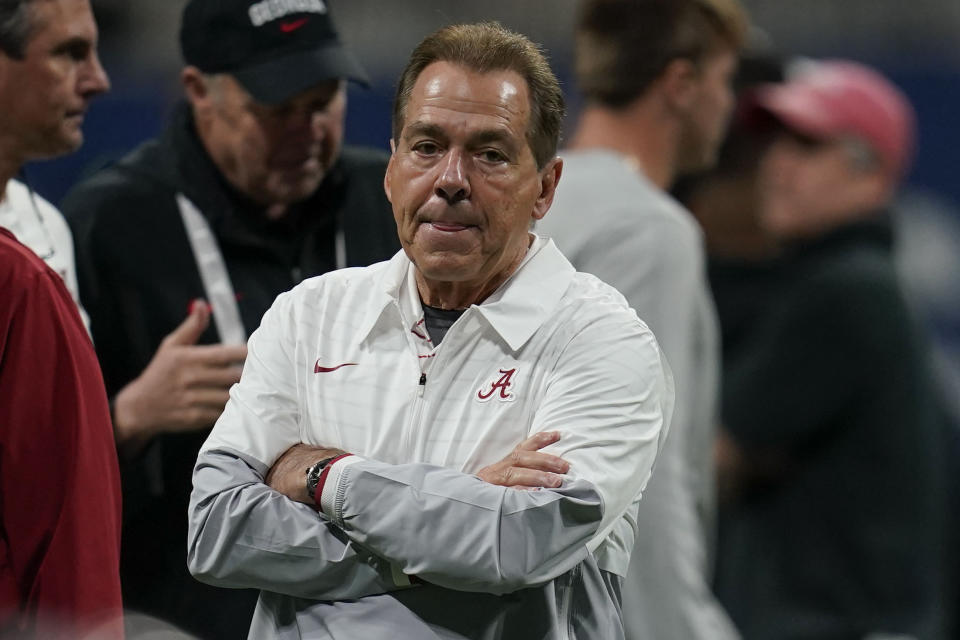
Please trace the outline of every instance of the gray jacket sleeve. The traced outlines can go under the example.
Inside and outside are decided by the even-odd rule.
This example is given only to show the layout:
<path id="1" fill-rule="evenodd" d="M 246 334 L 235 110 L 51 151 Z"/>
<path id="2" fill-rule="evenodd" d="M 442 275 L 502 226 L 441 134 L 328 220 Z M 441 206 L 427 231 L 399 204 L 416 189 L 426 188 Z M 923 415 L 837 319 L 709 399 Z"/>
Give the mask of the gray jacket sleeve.
<path id="1" fill-rule="evenodd" d="M 221 449 L 202 452 L 195 467 L 189 513 L 188 565 L 193 575 L 203 582 L 222 587 L 263 589 L 296 597 L 318 600 L 342 600 L 388 592 L 410 584 L 409 580 L 384 561 L 351 542 L 323 516 L 306 505 L 294 502 L 264 484 L 267 467 L 251 457 L 235 451 Z"/>
<path id="2" fill-rule="evenodd" d="M 478 591 L 499 594 L 547 582 L 571 569 L 587 555 L 587 544 L 597 531 L 605 508 L 596 488 L 585 480 L 567 480 L 559 489 L 534 491 L 516 490 L 489 484 L 476 477 L 446 468 L 423 464 L 393 465 L 362 459 L 351 465 L 337 464 L 339 477 L 328 477 L 334 497 L 330 510 L 333 521 L 352 539 L 401 567 L 404 572 L 440 586 L 463 591 Z"/>
<path id="3" fill-rule="evenodd" d="M 603 511 L 602 501 L 592 485 L 582 480 L 569 481 L 554 491 L 520 491 L 488 484 L 477 477 L 449 469 L 423 464 L 392 465 L 366 460 L 345 467 L 339 483 L 348 499 L 337 502 L 332 522 L 306 505 L 295 503 L 262 483 L 267 468 L 248 456 L 225 448 L 201 452 L 194 473 L 194 490 L 191 497 L 188 564 L 195 578 L 220 587 L 253 587 L 303 598 L 337 600 L 387 592 L 411 584 L 405 575 L 415 575 L 431 583 L 458 590 L 503 593 L 548 581 L 572 568 L 586 557 L 588 540 L 596 533 Z"/>

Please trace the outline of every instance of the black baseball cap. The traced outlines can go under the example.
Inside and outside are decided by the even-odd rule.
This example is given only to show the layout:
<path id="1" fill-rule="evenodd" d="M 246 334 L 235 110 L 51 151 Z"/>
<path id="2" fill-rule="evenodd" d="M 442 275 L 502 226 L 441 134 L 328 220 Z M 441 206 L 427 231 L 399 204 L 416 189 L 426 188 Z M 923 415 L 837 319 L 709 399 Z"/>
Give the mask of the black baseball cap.
<path id="1" fill-rule="evenodd" d="M 368 77 L 356 59 L 343 45 L 334 27 L 326 0 L 190 0 L 183 11 L 180 34 L 181 49 L 185 61 L 206 73 L 229 73 L 258 101 L 267 104 L 277 104 L 325 81 L 342 78 L 354 81 L 365 87 L 369 86 Z"/>

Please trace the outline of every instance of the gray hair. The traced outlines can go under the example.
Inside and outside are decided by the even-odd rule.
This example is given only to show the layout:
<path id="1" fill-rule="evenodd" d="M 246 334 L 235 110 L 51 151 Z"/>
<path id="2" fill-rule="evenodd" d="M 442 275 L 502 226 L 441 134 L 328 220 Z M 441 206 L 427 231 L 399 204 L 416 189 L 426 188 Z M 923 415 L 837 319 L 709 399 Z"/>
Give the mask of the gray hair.
<path id="1" fill-rule="evenodd" d="M 9 57 L 18 60 L 23 60 L 26 48 L 34 27 L 31 6 L 34 0 L 0 0 L 0 50 Z"/>

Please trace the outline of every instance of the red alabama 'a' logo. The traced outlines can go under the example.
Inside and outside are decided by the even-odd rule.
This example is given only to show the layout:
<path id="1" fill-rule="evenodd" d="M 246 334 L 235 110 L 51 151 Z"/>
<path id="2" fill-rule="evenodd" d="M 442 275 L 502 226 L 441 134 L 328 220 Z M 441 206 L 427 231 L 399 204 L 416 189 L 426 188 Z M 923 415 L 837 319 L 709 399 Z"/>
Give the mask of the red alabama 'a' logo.
<path id="1" fill-rule="evenodd" d="M 489 389 L 481 388 L 478 392 L 478 399 L 481 401 L 486 401 L 496 397 L 502 401 L 510 401 L 514 399 L 514 395 L 510 388 L 512 384 L 511 380 L 517 369 L 513 368 L 511 369 L 499 369 L 500 377 L 490 385 Z"/>

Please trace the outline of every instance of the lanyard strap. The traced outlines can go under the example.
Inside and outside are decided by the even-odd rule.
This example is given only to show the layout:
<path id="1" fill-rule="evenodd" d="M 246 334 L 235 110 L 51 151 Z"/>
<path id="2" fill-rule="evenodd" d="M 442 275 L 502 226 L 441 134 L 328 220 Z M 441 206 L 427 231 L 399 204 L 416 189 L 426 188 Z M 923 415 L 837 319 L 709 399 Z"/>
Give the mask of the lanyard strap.
<path id="1" fill-rule="evenodd" d="M 224 260 L 213 233 L 206 219 L 189 199 L 181 193 L 177 193 L 176 200 L 208 301 L 211 306 L 213 319 L 222 343 L 240 345 L 246 343 L 247 335 L 241 320 L 236 297 Z"/>

